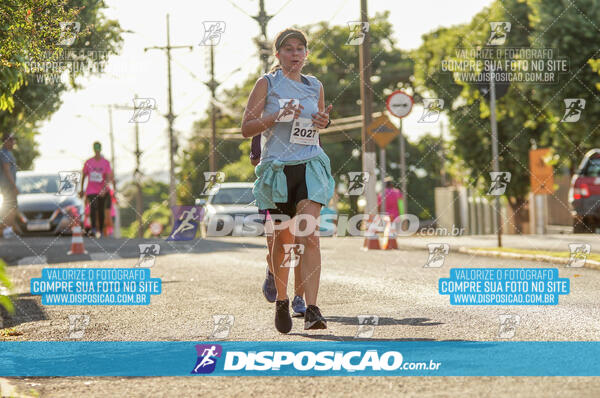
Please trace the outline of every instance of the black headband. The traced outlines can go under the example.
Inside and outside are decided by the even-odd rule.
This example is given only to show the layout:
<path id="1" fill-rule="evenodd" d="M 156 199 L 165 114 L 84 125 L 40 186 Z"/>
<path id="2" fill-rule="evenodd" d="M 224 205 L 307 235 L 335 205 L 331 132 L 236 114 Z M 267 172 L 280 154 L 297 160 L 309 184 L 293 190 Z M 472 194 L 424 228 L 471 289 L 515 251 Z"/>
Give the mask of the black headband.
<path id="1" fill-rule="evenodd" d="M 282 45 L 284 41 L 291 37 L 295 37 L 297 38 L 306 46 L 307 42 L 303 35 L 299 32 L 295 31 L 291 31 L 281 36 L 280 37 L 276 44 L 276 50 L 280 50 L 279 49 Z"/>

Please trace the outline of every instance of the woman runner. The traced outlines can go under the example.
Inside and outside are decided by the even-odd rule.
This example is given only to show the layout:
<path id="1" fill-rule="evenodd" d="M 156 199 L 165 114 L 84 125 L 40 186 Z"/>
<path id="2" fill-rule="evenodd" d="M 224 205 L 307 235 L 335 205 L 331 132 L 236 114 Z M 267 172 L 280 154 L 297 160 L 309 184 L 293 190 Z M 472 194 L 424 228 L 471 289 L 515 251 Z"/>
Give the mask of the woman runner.
<path id="1" fill-rule="evenodd" d="M 262 133 L 266 139 L 259 163 L 255 170 L 257 177 L 253 191 L 260 210 L 268 209 L 273 226 L 272 265 L 277 293 L 276 298 L 275 325 L 279 332 L 288 333 L 292 327 L 287 294 L 288 275 L 293 251 L 302 257 L 301 273 L 307 307 L 304 317 L 304 329 L 326 329 L 327 323 L 316 304 L 320 278 L 321 261 L 319 241 L 317 230 L 321 206 L 326 205 L 333 195 L 334 185 L 329 159 L 319 144 L 318 130 L 329 126 L 329 115 L 332 105 L 325 109 L 323 86 L 316 77 L 300 74 L 308 53 L 306 36 L 302 31 L 290 28 L 278 33 L 274 43 L 274 51 L 279 63 L 268 73 L 259 78 L 249 97 L 242 124 L 242 135 L 249 138 Z"/>

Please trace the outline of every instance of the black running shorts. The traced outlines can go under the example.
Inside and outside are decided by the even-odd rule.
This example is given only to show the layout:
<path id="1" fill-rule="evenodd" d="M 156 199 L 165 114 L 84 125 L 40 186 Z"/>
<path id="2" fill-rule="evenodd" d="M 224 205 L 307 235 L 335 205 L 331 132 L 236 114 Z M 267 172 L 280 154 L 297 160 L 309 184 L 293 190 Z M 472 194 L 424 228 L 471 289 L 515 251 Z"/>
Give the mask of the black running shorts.
<path id="1" fill-rule="evenodd" d="M 284 172 L 286 176 L 287 186 L 288 201 L 284 203 L 275 202 L 277 209 L 269 209 L 269 214 L 283 214 L 288 216 L 291 218 L 296 215 L 297 205 L 302 199 L 308 199 L 308 193 L 305 174 L 306 174 L 306 163 L 284 166 Z"/>

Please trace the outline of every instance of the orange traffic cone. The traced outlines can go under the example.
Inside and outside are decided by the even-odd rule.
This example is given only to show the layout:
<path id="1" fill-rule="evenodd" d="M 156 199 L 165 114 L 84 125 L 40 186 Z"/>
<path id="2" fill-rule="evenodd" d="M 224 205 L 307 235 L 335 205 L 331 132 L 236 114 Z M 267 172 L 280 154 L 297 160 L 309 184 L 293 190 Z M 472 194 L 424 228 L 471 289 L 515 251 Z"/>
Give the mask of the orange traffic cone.
<path id="1" fill-rule="evenodd" d="M 71 248 L 66 255 L 81 254 L 85 254 L 89 253 L 85 249 L 82 234 L 82 229 L 79 221 L 79 217 L 80 216 L 76 215 L 74 224 L 71 229 L 72 233 L 72 239 Z"/>
<path id="2" fill-rule="evenodd" d="M 391 220 L 389 216 L 385 216 L 386 222 L 386 226 L 384 231 L 384 235 L 382 245 L 382 250 L 395 250 L 399 248 L 397 244 L 395 227 L 392 224 Z"/>
<path id="3" fill-rule="evenodd" d="M 370 216 L 369 218 L 367 231 L 365 233 L 365 238 L 362 250 L 381 250 L 379 242 L 379 238 L 377 234 L 377 226 L 379 217 L 377 214 L 374 219 Z"/>

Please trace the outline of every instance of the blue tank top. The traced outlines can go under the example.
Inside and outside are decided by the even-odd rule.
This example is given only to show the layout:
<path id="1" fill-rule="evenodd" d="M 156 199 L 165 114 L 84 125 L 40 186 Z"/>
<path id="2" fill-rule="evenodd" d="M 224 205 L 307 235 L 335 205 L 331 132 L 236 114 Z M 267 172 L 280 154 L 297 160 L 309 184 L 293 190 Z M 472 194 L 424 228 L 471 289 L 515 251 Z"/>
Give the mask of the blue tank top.
<path id="1" fill-rule="evenodd" d="M 279 99 L 297 99 L 304 108 L 299 117 L 312 119 L 312 114 L 318 112 L 318 102 L 320 94 L 321 82 L 314 76 L 301 75 L 303 82 L 299 82 L 285 77 L 281 69 L 272 73 L 263 75 L 268 80 L 268 89 L 263 115 L 279 112 Z M 293 122 L 279 122 L 262 133 L 262 142 L 261 162 L 277 160 L 282 161 L 298 161 L 310 159 L 324 152 L 319 145 L 303 145 L 290 142 L 290 138 Z"/>

